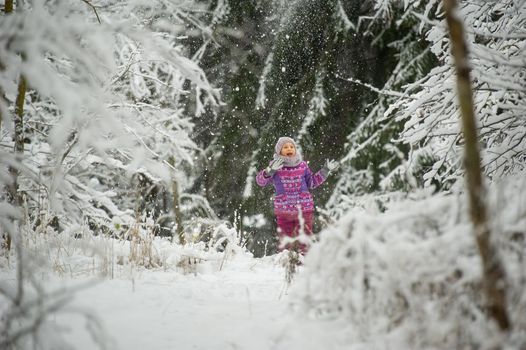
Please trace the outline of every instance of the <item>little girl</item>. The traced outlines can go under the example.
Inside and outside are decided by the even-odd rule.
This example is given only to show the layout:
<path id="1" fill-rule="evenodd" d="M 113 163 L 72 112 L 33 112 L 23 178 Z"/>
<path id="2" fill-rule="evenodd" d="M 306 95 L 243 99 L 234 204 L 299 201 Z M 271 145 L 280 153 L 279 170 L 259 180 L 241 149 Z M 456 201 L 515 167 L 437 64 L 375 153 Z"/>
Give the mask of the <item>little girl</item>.
<path id="1" fill-rule="evenodd" d="M 263 187 L 272 183 L 275 189 L 274 206 L 274 212 L 276 216 L 280 241 L 279 250 L 292 248 L 292 246 L 283 242 L 286 237 L 296 237 L 302 231 L 311 236 L 314 218 L 314 205 L 312 196 L 309 190 L 320 186 L 326 179 L 330 173 L 336 171 L 339 165 L 335 160 L 327 161 L 324 167 L 314 175 L 297 149 L 295 141 L 289 137 L 280 137 L 276 144 L 274 157 L 268 167 L 258 173 L 256 180 L 258 185 Z M 307 247 L 304 243 L 298 245 L 300 253 L 306 253 Z"/>

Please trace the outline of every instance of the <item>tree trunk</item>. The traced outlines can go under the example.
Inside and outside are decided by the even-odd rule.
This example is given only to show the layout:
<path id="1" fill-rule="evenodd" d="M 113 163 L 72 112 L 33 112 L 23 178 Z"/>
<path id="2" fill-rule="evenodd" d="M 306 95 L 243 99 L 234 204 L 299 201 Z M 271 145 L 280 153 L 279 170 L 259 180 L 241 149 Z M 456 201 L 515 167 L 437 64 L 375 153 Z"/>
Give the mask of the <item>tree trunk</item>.
<path id="1" fill-rule="evenodd" d="M 484 290 L 486 295 L 490 316 L 496 321 L 501 330 L 509 330 L 511 326 L 506 307 L 506 277 L 504 268 L 498 255 L 497 249 L 491 242 L 491 234 L 488 222 L 485 200 L 485 191 L 481 169 L 480 156 L 478 146 L 477 134 L 470 77 L 470 71 L 467 53 L 467 45 L 464 38 L 464 28 L 458 17 L 458 5 L 457 0 L 443 0 L 451 40 L 452 52 L 457 74 L 457 87 L 465 145 L 464 163 L 465 167 L 471 219 L 474 229 L 476 240 L 483 265 Z"/>
<path id="2" fill-rule="evenodd" d="M 13 12 L 13 0 L 5 0 L 4 10 L 6 14 L 9 13 Z M 7 101 L 5 98 L 5 94 L 1 86 L 0 87 L 0 100 L 1 98 L 3 103 L 6 103 Z M 1 108 L 0 111 L 0 132 L 1 130 L 2 123 L 3 121 L 3 116 Z M 1 60 L 0 63 L 0 71 L 4 71 L 6 67 L 5 66 L 2 62 Z"/>
<path id="3" fill-rule="evenodd" d="M 180 197 L 179 192 L 178 183 L 175 176 L 175 171 L 173 170 L 174 174 L 172 178 L 172 183 L 173 205 L 174 213 L 175 217 L 175 221 L 177 226 L 177 232 L 179 239 L 180 244 L 185 244 L 186 242 L 183 229 L 182 218 L 182 214 L 180 208 Z M 175 161 L 173 157 L 170 157 L 169 163 L 173 168 L 175 165 Z"/>
<path id="4" fill-rule="evenodd" d="M 26 78 L 21 74 L 18 86 L 18 93 L 16 99 L 14 124 L 14 134 L 13 138 L 14 142 L 14 153 L 17 160 L 21 161 L 24 151 L 24 143 L 23 120 L 24 105 L 26 90 Z M 18 183 L 19 171 L 16 167 L 9 166 L 9 172 L 12 177 L 12 182 L 8 187 L 8 196 L 10 203 L 19 208 L 23 202 L 18 191 Z M 13 11 L 13 0 L 5 0 L 5 13 L 7 14 Z M 11 250 L 11 237 L 9 232 L 6 237 L 5 244 L 7 250 Z M 2 64 L 2 69 L 5 69 Z"/>
<path id="5" fill-rule="evenodd" d="M 13 2 L 15 1 L 11 0 L 5 0 L 5 13 L 11 13 L 13 10 Z"/>
<path id="6" fill-rule="evenodd" d="M 7 105 L 6 101 L 5 94 L 1 86 L 0 87 L 0 106 L 2 105 L 6 106 Z M 0 133 L 2 129 L 3 116 L 2 112 L 2 108 L 0 108 Z M 5 69 L 5 67 L 1 61 L 0 62 L 0 72 L 4 71 Z M 7 108 L 6 109 L 7 111 Z"/>
<path id="7" fill-rule="evenodd" d="M 22 161 L 24 150 L 23 114 L 26 89 L 26 81 L 23 75 L 21 75 L 18 87 L 18 92 L 16 100 L 15 112 L 14 143 L 14 149 L 15 157 L 19 163 Z M 9 166 L 9 172 L 12 178 L 12 182 L 8 187 L 9 200 L 11 204 L 19 208 L 22 206 L 22 199 L 19 190 L 18 182 L 20 171 L 15 167 Z M 9 233 L 6 238 L 5 246 L 8 251 L 11 249 L 11 237 Z"/>

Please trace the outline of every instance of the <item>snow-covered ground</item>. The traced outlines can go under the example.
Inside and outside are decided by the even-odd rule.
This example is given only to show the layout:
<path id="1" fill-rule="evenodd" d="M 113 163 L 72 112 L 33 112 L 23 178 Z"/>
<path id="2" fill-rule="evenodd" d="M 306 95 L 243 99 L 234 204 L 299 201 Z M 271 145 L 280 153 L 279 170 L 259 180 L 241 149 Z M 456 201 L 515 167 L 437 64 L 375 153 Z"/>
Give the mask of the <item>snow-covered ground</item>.
<path id="1" fill-rule="evenodd" d="M 89 234 L 28 232 L 23 241 L 21 265 L 23 274 L 17 275 L 18 256 L 12 252 L 10 261 L 0 258 L 0 322 L 0 345 L 18 342 L 11 349 L 33 349 L 32 339 L 36 339 L 40 349 L 96 349 L 97 342 L 107 349 L 264 349 L 289 350 L 320 349 L 335 350 L 499 348 L 509 350 L 526 349 L 524 309 L 526 298 L 524 290 L 526 245 L 524 235 L 526 202 L 524 177 L 489 188 L 492 227 L 507 274 L 507 295 L 509 315 L 514 327 L 512 332 L 500 332 L 485 311 L 480 258 L 471 231 L 465 197 L 461 194 L 428 195 L 395 202 L 384 212 L 358 208 L 321 232 L 319 241 L 312 246 L 291 285 L 286 284 L 284 254 L 256 259 L 236 243 L 241 241 L 237 229 L 226 224 L 216 227 L 209 242 L 194 241 L 182 246 L 138 228 L 131 239 L 120 240 Z M 63 347 L 63 339 L 72 347 Z M 23 277 L 23 287 L 16 281 Z"/>
<path id="2" fill-rule="evenodd" d="M 97 335 L 98 340 L 105 340 L 108 349 L 252 349 L 347 349 L 349 344 L 342 329 L 344 325 L 332 322 L 317 321 L 295 315 L 290 308 L 290 289 L 285 280 L 285 270 L 277 257 L 253 258 L 248 254 L 239 254 L 225 262 L 221 270 L 203 266 L 195 273 L 183 273 L 178 269 L 143 269 L 127 277 L 100 280 L 76 292 L 73 299 L 65 310 L 72 309 L 76 312 L 60 312 L 53 316 L 53 322 L 62 329 L 65 340 L 77 349 L 88 350 L 97 348 L 86 326 L 86 318 L 76 311 L 87 310 L 97 316 L 106 336 Z M 52 283 L 57 285 L 76 285 L 86 282 L 87 277 L 68 279 L 54 277 Z"/>

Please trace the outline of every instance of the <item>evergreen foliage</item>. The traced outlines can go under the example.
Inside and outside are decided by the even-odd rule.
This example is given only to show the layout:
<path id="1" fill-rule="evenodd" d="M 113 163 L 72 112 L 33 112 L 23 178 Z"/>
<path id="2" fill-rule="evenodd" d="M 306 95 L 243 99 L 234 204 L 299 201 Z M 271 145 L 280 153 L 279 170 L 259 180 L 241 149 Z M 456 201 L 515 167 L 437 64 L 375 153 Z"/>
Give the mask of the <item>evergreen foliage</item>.
<path id="1" fill-rule="evenodd" d="M 368 4 L 360 1 L 233 1 L 229 2 L 229 15 L 213 34 L 217 37 L 218 47 L 203 62 L 205 70 L 213 83 L 230 88 L 223 92 L 226 106 L 211 123 L 210 118 L 197 121 L 197 140 L 206 149 L 207 158 L 200 184 L 202 190 L 221 216 L 231 215 L 235 209 L 248 218 L 263 211 L 268 219 L 272 221 L 270 190 L 254 190 L 256 173 L 266 165 L 272 156 L 274 144 L 279 136 L 290 136 L 297 139 L 305 158 L 316 171 L 327 158 L 340 158 L 346 138 L 354 128 L 363 112 L 365 104 L 375 95 L 361 85 L 350 84 L 344 77 L 350 77 L 374 84 L 384 85 L 383 77 L 395 67 L 395 60 L 377 56 L 384 47 L 371 47 L 369 38 L 360 35 L 355 26 L 360 16 L 368 11 Z M 255 241 L 268 242 L 274 234 L 272 224 L 267 223 L 266 228 L 248 230 L 264 237 Z M 321 207 L 332 190 L 331 182 L 317 193 L 317 204 Z"/>

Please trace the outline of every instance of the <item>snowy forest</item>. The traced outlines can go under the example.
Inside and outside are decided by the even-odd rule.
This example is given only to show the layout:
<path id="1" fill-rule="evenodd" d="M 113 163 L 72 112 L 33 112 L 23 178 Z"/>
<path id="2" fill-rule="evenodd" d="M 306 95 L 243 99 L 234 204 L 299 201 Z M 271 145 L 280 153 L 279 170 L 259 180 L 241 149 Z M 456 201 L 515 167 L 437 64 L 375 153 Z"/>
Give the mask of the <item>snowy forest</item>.
<path id="1" fill-rule="evenodd" d="M 288 349 L 526 349 L 526 0 L 2 0 L 0 12 L 0 349 Z M 280 137 L 290 137 L 309 170 L 323 184 L 309 186 L 315 206 L 312 232 L 303 232 L 304 217 L 299 215 L 300 230 L 286 247 L 279 238 L 278 185 L 262 187 L 261 179 L 273 178 L 284 171 L 276 162 Z"/>

